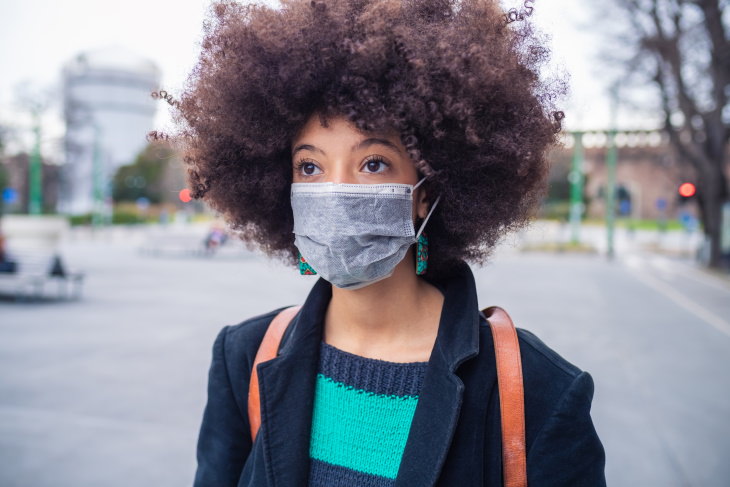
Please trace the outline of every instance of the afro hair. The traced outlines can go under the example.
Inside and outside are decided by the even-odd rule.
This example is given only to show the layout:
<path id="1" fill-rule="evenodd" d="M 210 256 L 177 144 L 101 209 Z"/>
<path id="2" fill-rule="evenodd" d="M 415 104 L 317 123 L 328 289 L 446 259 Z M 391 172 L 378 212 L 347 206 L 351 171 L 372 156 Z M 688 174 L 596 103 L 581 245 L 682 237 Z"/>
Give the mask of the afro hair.
<path id="1" fill-rule="evenodd" d="M 459 259 L 483 264 L 502 236 L 527 224 L 544 196 L 548 171 L 547 150 L 556 142 L 563 113 L 554 111 L 555 99 L 566 92 L 563 79 L 544 80 L 540 73 L 550 56 L 543 37 L 535 32 L 523 11 L 504 12 L 494 0 L 282 0 L 279 7 L 223 1 L 214 4 L 205 26 L 200 57 L 174 109 L 183 140 L 191 194 L 222 214 L 234 231 L 269 254 L 296 262 L 290 192 L 292 179 L 291 140 L 313 113 L 345 117 L 361 132 L 397 131 L 419 173 L 428 178 L 425 184 L 433 200 L 440 194 L 441 200 L 429 223 L 429 275 L 445 274 Z"/>

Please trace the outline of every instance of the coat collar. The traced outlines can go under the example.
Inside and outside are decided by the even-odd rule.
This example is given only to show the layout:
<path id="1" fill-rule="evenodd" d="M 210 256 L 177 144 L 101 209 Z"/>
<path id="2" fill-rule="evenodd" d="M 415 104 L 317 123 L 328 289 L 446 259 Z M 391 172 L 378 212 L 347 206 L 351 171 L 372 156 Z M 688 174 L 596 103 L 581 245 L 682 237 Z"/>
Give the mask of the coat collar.
<path id="1" fill-rule="evenodd" d="M 465 385 L 454 372 L 463 362 L 477 355 L 479 351 L 479 316 L 474 278 L 466 263 L 460 263 L 449 278 L 431 282 L 443 292 L 445 297 L 437 336 L 399 471 L 396 486 L 430 486 L 435 484 L 444 462 L 458 421 Z M 309 465 L 309 447 L 315 384 L 324 318 L 331 296 L 331 285 L 320 278 L 311 291 L 300 311 L 290 325 L 279 356 L 258 366 L 262 422 L 261 433 L 269 481 L 278 487 L 307 485 Z"/>

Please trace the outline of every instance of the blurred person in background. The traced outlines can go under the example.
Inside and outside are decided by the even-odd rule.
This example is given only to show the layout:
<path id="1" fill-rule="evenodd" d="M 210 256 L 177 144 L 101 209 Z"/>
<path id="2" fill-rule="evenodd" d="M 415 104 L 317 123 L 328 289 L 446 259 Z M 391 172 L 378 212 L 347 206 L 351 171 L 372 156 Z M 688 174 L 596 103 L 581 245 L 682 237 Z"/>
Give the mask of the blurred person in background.
<path id="1" fill-rule="evenodd" d="M 215 222 L 206 236 L 204 242 L 205 252 L 208 254 L 212 254 L 226 242 L 228 237 L 224 225 L 218 222 Z"/>
<path id="2" fill-rule="evenodd" d="M 221 213 L 235 232 L 267 253 L 318 279 L 300 310 L 292 312 L 276 357 L 252 367 L 265 333 L 284 307 L 222 329 L 214 342 L 207 401 L 198 438 L 195 486 L 502 486 L 503 476 L 500 412 L 494 344 L 485 316 L 479 312 L 475 281 L 467 262 L 483 264 L 505 233 L 526 226 L 545 192 L 547 169 L 546 152 L 556 141 L 563 115 L 552 106 L 563 86 L 540 77 L 549 52 L 524 15 L 505 15 L 495 1 L 284 0 L 278 8 L 225 1 L 214 4 L 197 65 L 177 106 L 187 147 L 188 177 L 192 195 Z M 527 477 L 531 486 L 605 486 L 605 452 L 589 415 L 594 387 L 591 375 L 568 362 L 526 329 L 518 329 L 524 387 Z M 249 413 L 249 387 L 253 379 L 260 394 L 260 430 Z"/>
<path id="3" fill-rule="evenodd" d="M 7 251 L 6 246 L 6 239 L 4 235 L 0 232 L 0 273 L 13 273 L 17 271 L 17 263 L 11 257 Z"/>

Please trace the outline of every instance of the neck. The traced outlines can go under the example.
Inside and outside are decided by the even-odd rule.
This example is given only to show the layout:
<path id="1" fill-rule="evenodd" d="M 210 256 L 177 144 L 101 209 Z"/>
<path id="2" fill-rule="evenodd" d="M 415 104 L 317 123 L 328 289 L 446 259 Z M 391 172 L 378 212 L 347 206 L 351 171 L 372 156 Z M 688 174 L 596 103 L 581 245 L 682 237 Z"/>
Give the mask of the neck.
<path id="1" fill-rule="evenodd" d="M 427 361 L 437 334 L 443 298 L 437 289 L 415 274 L 415 267 L 411 248 L 390 277 L 356 290 L 346 290 L 332 286 L 332 298 L 325 317 L 324 340 L 336 347 L 358 355 L 399 362 Z"/>

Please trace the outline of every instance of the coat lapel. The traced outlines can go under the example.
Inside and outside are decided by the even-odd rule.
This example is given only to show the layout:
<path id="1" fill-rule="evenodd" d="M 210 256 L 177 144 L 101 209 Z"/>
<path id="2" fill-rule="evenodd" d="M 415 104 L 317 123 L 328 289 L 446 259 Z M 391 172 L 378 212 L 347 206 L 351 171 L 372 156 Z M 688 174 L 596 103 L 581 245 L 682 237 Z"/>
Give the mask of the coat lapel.
<path id="1" fill-rule="evenodd" d="M 428 368 L 395 484 L 396 487 L 417 486 L 429 487 L 434 485 L 439 477 L 458 422 L 464 395 L 464 383 L 454 372 L 465 361 L 476 356 L 479 351 L 479 316 L 475 286 L 472 274 L 467 265 L 463 264 L 457 268 L 454 276 L 444 282 L 434 283 L 441 289 L 445 296 L 438 334 L 429 362 Z"/>
<path id="2" fill-rule="evenodd" d="M 258 365 L 262 424 L 261 431 L 268 484 L 280 487 L 300 487 L 308 484 L 309 464 L 309 451 L 313 403 L 324 313 L 331 297 L 330 284 L 321 279 L 315 285 L 298 314 L 289 325 L 290 331 L 278 357 Z"/>

